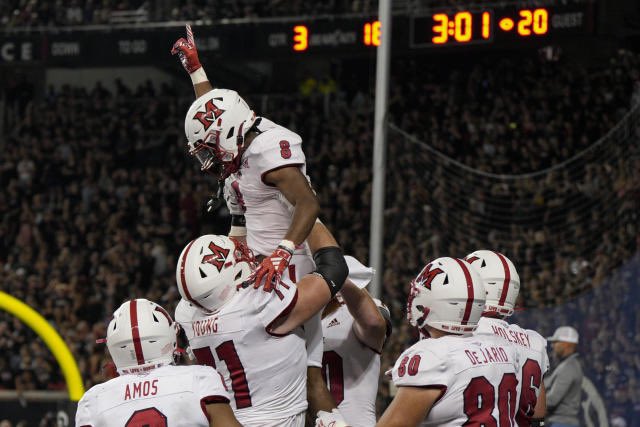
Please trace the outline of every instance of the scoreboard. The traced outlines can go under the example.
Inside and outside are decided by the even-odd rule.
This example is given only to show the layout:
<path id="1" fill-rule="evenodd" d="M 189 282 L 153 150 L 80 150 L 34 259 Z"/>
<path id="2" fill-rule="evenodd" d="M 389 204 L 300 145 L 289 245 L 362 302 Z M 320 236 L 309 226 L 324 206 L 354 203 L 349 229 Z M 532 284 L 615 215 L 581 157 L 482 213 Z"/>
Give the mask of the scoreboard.
<path id="1" fill-rule="evenodd" d="M 426 48 L 438 48 L 442 49 L 476 45 L 497 46 L 514 46 L 559 40 L 567 36 L 577 36 L 593 33 L 594 4 L 589 2 L 570 6 L 526 7 L 509 6 L 437 11 L 426 14 L 393 18 L 393 51 L 416 50 Z M 287 49 L 292 53 L 317 53 L 328 50 L 333 53 L 348 52 L 364 52 L 379 45 L 383 29 L 379 20 L 370 19 L 293 21 L 289 26 L 267 34 L 270 49 Z"/>
<path id="2" fill-rule="evenodd" d="M 436 10 L 423 14 L 393 16 L 392 53 L 397 54 L 439 50 L 455 50 L 465 46 L 472 48 L 518 47 L 559 41 L 567 37 L 579 37 L 593 32 L 595 3 L 583 2 L 560 6 L 520 7 L 509 5 L 494 7 L 478 7 L 471 9 Z M 332 16 L 305 19 L 287 18 L 262 20 L 239 20 L 207 24 L 192 23 L 198 49 L 205 56 L 239 59 L 262 59 L 293 58 L 314 55 L 338 56 L 373 55 L 385 29 L 376 18 L 371 16 L 351 17 Z M 152 64 L 165 61 L 173 62 L 168 53 L 174 41 L 185 33 L 183 25 L 165 23 L 140 27 L 96 26 L 49 30 L 0 30 L 0 63 L 23 62 L 37 62 L 55 65 Z"/>

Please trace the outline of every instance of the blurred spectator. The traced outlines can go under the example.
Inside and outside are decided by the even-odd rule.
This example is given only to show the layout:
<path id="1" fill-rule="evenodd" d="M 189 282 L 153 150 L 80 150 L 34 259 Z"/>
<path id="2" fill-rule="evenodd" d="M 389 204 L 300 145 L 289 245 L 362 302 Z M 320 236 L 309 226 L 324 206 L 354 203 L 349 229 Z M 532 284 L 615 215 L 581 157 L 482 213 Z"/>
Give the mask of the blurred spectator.
<path id="1" fill-rule="evenodd" d="M 554 355 L 558 362 L 556 367 L 544 379 L 546 394 L 547 413 L 544 419 L 553 427 L 578 427 L 580 407 L 582 392 L 583 371 L 577 351 L 577 346 L 579 339 L 579 334 L 575 329 L 569 326 L 564 326 L 557 328 L 552 337 L 546 338 L 552 347 Z"/>

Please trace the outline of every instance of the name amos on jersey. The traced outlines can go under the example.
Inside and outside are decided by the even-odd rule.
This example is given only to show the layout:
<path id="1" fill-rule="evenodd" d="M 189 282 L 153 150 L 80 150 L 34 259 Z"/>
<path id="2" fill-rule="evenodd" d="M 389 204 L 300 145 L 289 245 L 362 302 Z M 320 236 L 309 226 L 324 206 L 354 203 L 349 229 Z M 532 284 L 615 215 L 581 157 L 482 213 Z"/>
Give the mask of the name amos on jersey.
<path id="1" fill-rule="evenodd" d="M 158 392 L 158 380 L 154 379 L 153 381 L 143 381 L 127 384 L 125 388 L 124 400 L 128 400 L 135 399 L 142 397 L 155 396 Z"/>

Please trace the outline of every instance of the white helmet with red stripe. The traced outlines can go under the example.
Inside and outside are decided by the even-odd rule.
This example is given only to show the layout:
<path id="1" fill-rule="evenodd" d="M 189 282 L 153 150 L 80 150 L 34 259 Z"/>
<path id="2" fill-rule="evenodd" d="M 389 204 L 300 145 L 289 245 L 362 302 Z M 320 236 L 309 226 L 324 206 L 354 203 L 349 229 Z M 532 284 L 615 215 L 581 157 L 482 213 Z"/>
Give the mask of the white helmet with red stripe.
<path id="1" fill-rule="evenodd" d="M 149 369 L 174 362 L 174 352 L 176 348 L 176 327 L 170 315 L 160 306 L 146 299 L 136 299 L 123 303 L 114 313 L 113 317 L 108 326 L 106 342 L 110 354 L 119 374 L 141 372 Z"/>
<path id="2" fill-rule="evenodd" d="M 183 250 L 178 260 L 176 271 L 176 279 L 181 297 L 207 312 L 213 312 L 218 310 L 234 296 L 239 286 L 248 279 L 255 266 L 254 258 L 249 249 L 236 239 L 220 235 L 204 235 L 190 242 Z"/>
<path id="3" fill-rule="evenodd" d="M 485 302 L 485 292 L 479 275 L 467 262 L 456 258 L 443 257 L 435 260 L 426 265 L 417 277 L 412 281 L 407 306 L 407 316 L 410 323 L 423 331 L 426 325 L 445 332 L 460 334 L 472 333 L 476 328 L 482 313 Z"/>
<path id="4" fill-rule="evenodd" d="M 240 160 L 244 146 L 244 137 L 256 120 L 255 114 L 236 91 L 225 89 L 213 89 L 195 100 L 188 111 L 185 120 L 185 133 L 188 141 L 189 153 L 199 160 L 203 171 L 210 170 L 224 178 L 238 170 L 240 164 Z"/>
<path id="5" fill-rule="evenodd" d="M 519 276 L 514 265 L 507 257 L 500 253 L 488 250 L 478 250 L 468 255 L 465 259 L 471 264 L 481 277 L 486 291 L 486 299 L 485 314 L 490 313 L 495 313 L 505 317 L 509 316 L 513 313 L 515 304 L 520 290 L 520 281 Z"/>

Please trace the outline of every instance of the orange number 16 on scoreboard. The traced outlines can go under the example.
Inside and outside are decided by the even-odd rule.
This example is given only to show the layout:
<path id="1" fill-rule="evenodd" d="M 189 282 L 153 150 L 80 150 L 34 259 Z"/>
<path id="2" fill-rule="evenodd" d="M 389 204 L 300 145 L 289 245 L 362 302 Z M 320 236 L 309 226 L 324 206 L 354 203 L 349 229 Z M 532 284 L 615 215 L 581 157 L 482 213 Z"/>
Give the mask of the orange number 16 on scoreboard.
<path id="1" fill-rule="evenodd" d="M 381 25 L 379 21 L 374 21 L 369 23 L 365 23 L 363 28 L 364 34 L 364 44 L 368 46 L 380 46 Z"/>

